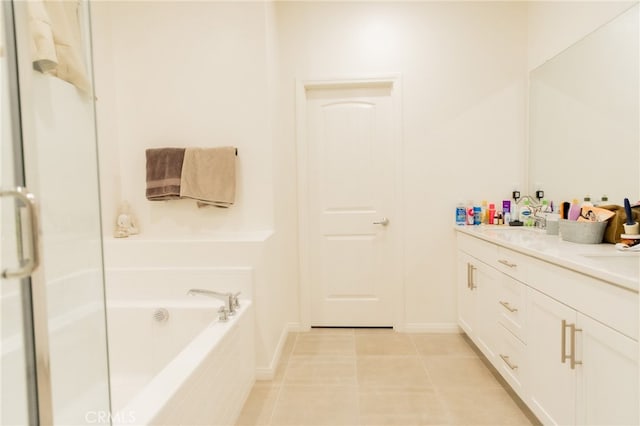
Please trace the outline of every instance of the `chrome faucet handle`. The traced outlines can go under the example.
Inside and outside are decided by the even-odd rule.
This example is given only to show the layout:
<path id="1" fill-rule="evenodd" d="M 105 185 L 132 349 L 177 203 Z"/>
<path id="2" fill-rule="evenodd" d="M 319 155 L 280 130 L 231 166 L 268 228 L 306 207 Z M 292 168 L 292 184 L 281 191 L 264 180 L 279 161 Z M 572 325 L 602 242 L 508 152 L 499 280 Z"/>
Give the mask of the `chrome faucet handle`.
<path id="1" fill-rule="evenodd" d="M 541 216 L 535 215 L 533 217 L 534 222 L 534 226 L 536 226 L 540 228 L 541 229 L 546 229 L 546 223 L 547 221 L 545 216 Z"/>
<path id="2" fill-rule="evenodd" d="M 239 296 L 241 293 L 242 292 L 239 292 L 231 294 L 231 305 L 233 309 L 234 310 L 240 307 L 239 300 Z"/>
<path id="3" fill-rule="evenodd" d="M 230 314 L 229 308 L 228 310 L 226 306 L 221 306 L 218 310 L 219 315 L 218 319 L 223 322 L 227 321 Z"/>

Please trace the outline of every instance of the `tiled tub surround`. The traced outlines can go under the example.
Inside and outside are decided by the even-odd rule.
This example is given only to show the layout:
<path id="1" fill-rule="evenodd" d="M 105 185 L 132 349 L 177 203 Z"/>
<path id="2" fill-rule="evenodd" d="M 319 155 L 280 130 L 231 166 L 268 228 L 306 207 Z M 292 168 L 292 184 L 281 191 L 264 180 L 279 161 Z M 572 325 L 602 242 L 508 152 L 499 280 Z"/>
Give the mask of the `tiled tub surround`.
<path id="1" fill-rule="evenodd" d="M 241 306 L 235 316 L 225 322 L 216 321 L 218 304 L 189 306 L 185 303 L 157 300 L 145 305 L 138 301 L 130 304 L 118 303 L 109 306 L 109 312 L 119 319 L 110 321 L 115 339 L 110 340 L 110 349 L 113 415 L 115 424 L 232 424 L 255 380 L 254 338 L 253 331 L 254 325 L 253 308 L 249 300 L 241 300 Z M 158 323 L 152 317 L 156 306 L 163 306 L 169 313 L 169 319 L 164 323 Z"/>
<path id="2" fill-rule="evenodd" d="M 255 380 L 255 316 L 251 298 L 253 291 L 253 270 L 249 268 L 219 268 L 136 267 L 132 268 L 111 268 L 106 271 L 110 369 L 113 424 L 233 424 Z M 241 292 L 239 311 L 225 322 L 218 321 L 218 309 L 225 302 L 209 297 L 187 295 L 188 289 L 197 288 L 222 292 Z M 156 311 L 163 308 L 168 312 L 168 319 L 161 321 L 154 318 Z"/>
<path id="3" fill-rule="evenodd" d="M 485 364 L 462 334 L 403 334 L 385 329 L 313 329 L 309 332 L 290 334 L 285 345 L 275 379 L 268 381 L 260 381 L 255 384 L 236 425 L 312 426 L 317 425 L 367 425 L 428 425 L 439 424 L 530 425 L 531 421 Z"/>
<path id="4" fill-rule="evenodd" d="M 637 424 L 640 419 L 638 403 L 638 278 L 640 274 L 640 254 L 615 251 L 615 246 L 606 244 L 592 245 L 570 243 L 537 230 L 490 226 L 456 227 L 458 248 L 458 323 L 514 390 L 544 424 Z"/>

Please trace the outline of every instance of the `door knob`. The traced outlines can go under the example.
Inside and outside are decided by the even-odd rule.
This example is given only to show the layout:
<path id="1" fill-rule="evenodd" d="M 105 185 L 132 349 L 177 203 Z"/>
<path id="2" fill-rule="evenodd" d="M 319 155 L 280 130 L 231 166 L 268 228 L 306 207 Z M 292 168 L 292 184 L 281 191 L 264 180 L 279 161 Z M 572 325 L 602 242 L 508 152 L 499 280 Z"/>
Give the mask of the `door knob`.
<path id="1" fill-rule="evenodd" d="M 385 217 L 384 217 L 379 221 L 373 222 L 373 224 L 378 225 L 387 226 L 389 223 L 389 219 Z"/>

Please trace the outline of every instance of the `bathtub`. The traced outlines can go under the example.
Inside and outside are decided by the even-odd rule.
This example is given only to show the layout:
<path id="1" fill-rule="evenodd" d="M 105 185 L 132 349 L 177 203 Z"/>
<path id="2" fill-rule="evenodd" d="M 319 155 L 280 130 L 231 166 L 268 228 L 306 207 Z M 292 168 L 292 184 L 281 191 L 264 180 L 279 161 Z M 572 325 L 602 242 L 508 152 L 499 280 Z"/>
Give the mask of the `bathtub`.
<path id="1" fill-rule="evenodd" d="M 131 300 L 109 300 L 107 305 L 112 408 L 111 419 L 115 425 L 179 424 L 198 425 L 229 425 L 234 423 L 255 380 L 254 329 L 253 308 L 249 300 L 241 298 L 239 311 L 226 322 L 218 321 L 218 309 L 224 302 L 213 299 L 186 296 L 182 295 L 174 299 Z M 168 319 L 162 320 L 163 312 L 168 313 Z"/>

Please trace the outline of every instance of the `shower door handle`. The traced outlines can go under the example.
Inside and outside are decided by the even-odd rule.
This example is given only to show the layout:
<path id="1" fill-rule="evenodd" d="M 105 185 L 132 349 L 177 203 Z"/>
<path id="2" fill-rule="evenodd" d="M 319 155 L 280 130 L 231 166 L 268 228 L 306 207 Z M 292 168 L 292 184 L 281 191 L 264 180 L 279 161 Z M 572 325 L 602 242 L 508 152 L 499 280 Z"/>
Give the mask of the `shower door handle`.
<path id="1" fill-rule="evenodd" d="M 19 226 L 17 230 L 20 237 L 18 243 L 19 258 L 21 264 L 18 268 L 12 269 L 7 268 L 2 271 L 1 278 L 23 278 L 32 274 L 39 265 L 40 261 L 39 248 L 39 229 L 38 210 L 34 195 L 23 187 L 16 187 L 15 189 L 9 190 L 0 190 L 0 198 L 5 197 L 10 197 L 17 198 L 24 206 L 26 210 L 26 227 Z M 29 235 L 25 242 L 24 234 L 25 230 Z M 29 247 L 25 256 L 24 247 Z M 22 226 L 22 220 L 18 222 Z M 24 217 L 20 215 L 21 220 Z"/>

